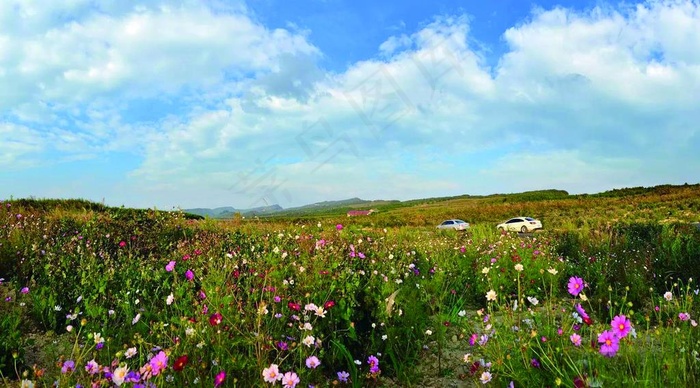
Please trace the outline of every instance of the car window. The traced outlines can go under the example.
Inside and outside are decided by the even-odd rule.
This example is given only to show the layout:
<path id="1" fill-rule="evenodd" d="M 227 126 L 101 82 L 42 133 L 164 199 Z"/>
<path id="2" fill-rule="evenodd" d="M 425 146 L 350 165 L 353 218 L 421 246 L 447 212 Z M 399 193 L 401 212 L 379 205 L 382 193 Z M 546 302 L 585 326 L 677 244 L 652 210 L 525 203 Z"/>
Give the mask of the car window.
<path id="1" fill-rule="evenodd" d="M 530 217 L 526 217 L 524 218 L 528 221 L 534 221 L 534 219 Z"/>
<path id="2" fill-rule="evenodd" d="M 447 221 L 445 221 L 441 224 L 444 225 L 449 225 L 453 224 L 453 221 L 449 220 Z"/>
<path id="3" fill-rule="evenodd" d="M 520 222 L 520 219 L 512 219 L 510 220 L 509 220 L 505 223 L 513 223 Z"/>
<path id="4" fill-rule="evenodd" d="M 467 223 L 465 221 L 457 219 L 457 220 L 454 221 L 457 223 Z"/>

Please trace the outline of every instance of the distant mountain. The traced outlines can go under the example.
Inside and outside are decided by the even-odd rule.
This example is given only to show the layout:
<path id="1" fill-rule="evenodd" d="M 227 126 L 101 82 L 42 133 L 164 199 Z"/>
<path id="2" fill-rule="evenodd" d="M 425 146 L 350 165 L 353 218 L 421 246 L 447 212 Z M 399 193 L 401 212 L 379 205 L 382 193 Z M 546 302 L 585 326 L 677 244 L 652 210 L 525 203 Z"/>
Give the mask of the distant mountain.
<path id="1" fill-rule="evenodd" d="M 183 211 L 189 213 L 205 217 L 218 218 L 232 218 L 237 212 L 244 216 L 259 216 L 282 215 L 327 212 L 343 212 L 348 209 L 357 208 L 366 208 L 378 205 L 396 202 L 398 201 L 365 200 L 355 197 L 347 199 L 334 201 L 326 201 L 295 207 L 285 209 L 278 205 L 265 206 L 247 209 L 238 209 L 233 207 L 203 208 L 184 209 Z"/>
<path id="2" fill-rule="evenodd" d="M 362 205 L 371 203 L 374 201 L 363 200 L 359 198 L 355 197 L 349 199 L 333 201 L 325 201 L 297 207 L 286 209 L 290 211 L 323 209 L 342 207 L 356 205 Z"/>
<path id="3" fill-rule="evenodd" d="M 212 208 L 203 208 L 183 209 L 184 212 L 212 218 L 231 218 L 237 213 L 239 213 L 243 216 L 266 215 L 285 210 L 280 206 L 276 204 L 274 205 L 245 209 L 237 209 L 233 207 L 221 207 L 210 209 Z"/>

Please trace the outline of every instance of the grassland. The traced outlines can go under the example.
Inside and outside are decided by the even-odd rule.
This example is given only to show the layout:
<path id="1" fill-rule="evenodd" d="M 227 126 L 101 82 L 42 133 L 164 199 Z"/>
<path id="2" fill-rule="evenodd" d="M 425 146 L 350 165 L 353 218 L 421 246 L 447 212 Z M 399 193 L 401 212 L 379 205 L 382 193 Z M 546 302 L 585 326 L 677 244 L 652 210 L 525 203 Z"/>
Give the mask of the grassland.
<path id="1" fill-rule="evenodd" d="M 274 382 L 294 386 L 426 386 L 431 379 L 449 377 L 455 383 L 527 386 L 696 386 L 700 381 L 700 337 L 697 332 L 700 231 L 691 223 L 700 221 L 700 185 L 621 189 L 592 195 L 571 195 L 559 190 L 370 203 L 366 206 L 379 210 L 370 216 L 345 217 L 349 206 L 255 218 L 203 219 L 178 212 L 107 207 L 84 200 L 15 199 L 0 202 L 0 379 L 7 385 L 39 386 L 264 386 Z M 544 230 L 529 236 L 496 232 L 495 224 L 514 215 L 529 215 L 543 220 Z M 463 218 L 473 225 L 467 234 L 434 229 L 445 218 Z M 436 360 L 434 368 L 416 368 L 425 360 Z"/>

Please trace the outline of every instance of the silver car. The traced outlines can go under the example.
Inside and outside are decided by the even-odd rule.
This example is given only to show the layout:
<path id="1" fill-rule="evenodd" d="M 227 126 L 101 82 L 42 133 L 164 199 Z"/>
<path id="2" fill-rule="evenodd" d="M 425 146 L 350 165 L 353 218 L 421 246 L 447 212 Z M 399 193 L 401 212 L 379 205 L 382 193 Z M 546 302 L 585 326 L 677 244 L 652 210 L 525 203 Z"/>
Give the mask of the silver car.
<path id="1" fill-rule="evenodd" d="M 470 225 L 466 222 L 462 220 L 458 219 L 449 219 L 451 220 L 446 220 L 441 223 L 441 224 L 436 227 L 439 229 L 450 229 L 457 230 L 461 231 L 469 229 Z"/>
<path id="2" fill-rule="evenodd" d="M 538 229 L 542 229 L 542 224 L 540 220 L 534 219 L 530 217 L 516 217 L 508 220 L 502 223 L 497 225 L 497 229 L 504 231 L 518 231 L 524 233 L 530 232 Z"/>

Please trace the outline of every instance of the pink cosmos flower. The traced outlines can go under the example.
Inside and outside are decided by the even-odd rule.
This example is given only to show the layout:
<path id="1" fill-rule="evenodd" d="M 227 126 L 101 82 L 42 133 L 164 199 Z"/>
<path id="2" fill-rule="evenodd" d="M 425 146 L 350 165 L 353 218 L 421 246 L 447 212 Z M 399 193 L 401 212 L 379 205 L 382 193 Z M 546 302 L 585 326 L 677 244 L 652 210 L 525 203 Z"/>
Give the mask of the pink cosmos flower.
<path id="1" fill-rule="evenodd" d="M 289 371 L 291 372 L 286 372 L 282 378 L 282 385 L 285 387 L 290 388 L 294 388 L 300 381 L 300 380 L 296 373 Z"/>
<path id="2" fill-rule="evenodd" d="M 99 372 L 100 369 L 98 364 L 97 363 L 93 358 L 92 360 L 88 361 L 85 366 L 85 369 L 88 374 L 93 375 Z"/>
<path id="3" fill-rule="evenodd" d="M 28 294 L 30 290 L 29 289 L 28 287 L 24 287 L 19 291 L 23 294 Z"/>
<path id="4" fill-rule="evenodd" d="M 630 322 L 625 315 L 619 315 L 614 317 L 611 323 L 612 330 L 619 338 L 623 338 L 630 332 L 631 328 Z"/>
<path id="5" fill-rule="evenodd" d="M 156 355 L 148 362 L 151 367 L 151 372 L 153 376 L 157 376 L 162 371 L 167 368 L 168 358 L 164 351 L 161 351 Z"/>
<path id="6" fill-rule="evenodd" d="M 275 383 L 283 378 L 282 374 L 280 374 L 277 364 L 271 364 L 268 368 L 264 368 L 262 375 L 264 379 L 265 382 L 268 382 L 273 384 L 274 385 Z"/>
<path id="7" fill-rule="evenodd" d="M 337 230 L 339 231 L 343 229 L 343 225 L 341 224 L 337 224 L 336 227 Z"/>
<path id="8" fill-rule="evenodd" d="M 306 366 L 311 369 L 314 369 L 320 365 L 320 360 L 315 356 L 311 356 L 306 359 Z"/>
<path id="9" fill-rule="evenodd" d="M 584 286 L 584 283 L 582 278 L 578 277 L 571 277 L 568 284 L 568 292 L 574 296 L 577 296 L 582 290 Z"/>
<path id="10" fill-rule="evenodd" d="M 165 267 L 166 271 L 168 272 L 172 272 L 174 269 L 176 262 L 174 261 L 170 261 Z"/>
<path id="11" fill-rule="evenodd" d="M 188 269 L 185 274 L 186 279 L 189 281 L 193 280 L 194 276 L 194 272 L 190 269 Z"/>
<path id="12" fill-rule="evenodd" d="M 600 353 L 607 357 L 614 357 L 619 349 L 619 340 L 615 333 L 611 331 L 605 331 L 598 336 L 598 341 L 600 344 Z"/>
<path id="13" fill-rule="evenodd" d="M 682 321 L 686 321 L 690 319 L 690 314 L 686 313 L 687 312 L 683 312 L 678 314 L 678 318 Z"/>
<path id="14" fill-rule="evenodd" d="M 570 338 L 571 342 L 577 347 L 581 345 L 581 336 L 578 334 L 575 333 L 570 336 Z"/>

